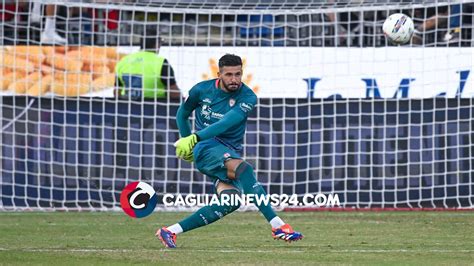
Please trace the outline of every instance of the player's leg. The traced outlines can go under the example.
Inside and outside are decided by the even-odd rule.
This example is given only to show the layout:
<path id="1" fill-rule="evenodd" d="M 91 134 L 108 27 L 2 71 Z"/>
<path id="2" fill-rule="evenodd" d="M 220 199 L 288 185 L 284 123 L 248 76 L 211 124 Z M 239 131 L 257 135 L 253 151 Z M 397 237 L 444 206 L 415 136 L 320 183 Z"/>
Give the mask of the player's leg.
<path id="1" fill-rule="evenodd" d="M 231 179 L 238 180 L 242 186 L 244 194 L 252 194 L 256 197 L 262 197 L 266 195 L 266 193 L 264 189 L 256 179 L 253 167 L 246 162 L 240 159 L 231 159 L 224 162 L 227 169 L 227 176 Z M 259 205 L 256 200 L 254 203 L 272 226 L 272 234 L 275 239 L 282 239 L 288 241 L 295 241 L 303 238 L 302 234 L 293 230 L 290 225 L 285 223 L 281 218 L 276 215 L 268 201 L 266 205 L 262 200 Z"/>
<path id="2" fill-rule="evenodd" d="M 182 228 L 184 232 L 192 230 L 197 228 L 203 226 L 210 224 L 231 213 L 239 208 L 241 206 L 238 204 L 234 205 L 228 204 L 230 205 L 219 205 L 211 205 L 205 206 L 200 209 L 190 216 L 182 220 L 179 224 Z M 232 185 L 217 181 L 216 191 L 218 196 L 221 197 L 225 194 L 230 196 L 233 195 L 240 195 L 240 191 Z"/>
<path id="3" fill-rule="evenodd" d="M 157 231 L 156 235 L 167 248 L 176 248 L 176 235 L 188 231 L 210 224 L 231 213 L 239 208 L 240 206 L 237 201 L 236 204 L 212 204 L 203 207 L 181 221 L 168 227 L 163 227 Z M 216 185 L 216 194 L 221 197 L 226 194 L 230 197 L 233 195 L 240 195 L 240 191 L 234 186 L 217 180 Z"/>
<path id="4" fill-rule="evenodd" d="M 233 194 L 241 194 L 241 190 L 239 186 L 234 185 L 232 180 L 227 177 L 227 170 L 224 165 L 225 160 L 227 160 L 229 155 L 239 159 L 239 155 L 229 149 L 213 139 L 200 142 L 195 146 L 193 150 L 196 167 L 204 174 L 214 179 L 215 188 L 218 196 L 226 194 L 230 196 Z M 174 240 L 177 234 L 195 229 L 207 225 L 216 221 L 228 214 L 238 209 L 240 206 L 237 201 L 235 205 L 231 205 L 217 204 L 205 206 L 198 210 L 193 214 L 174 225 L 158 230 L 157 235 L 164 244 L 168 247 L 176 247 Z"/>
<path id="5" fill-rule="evenodd" d="M 250 165 L 241 159 L 231 159 L 227 161 L 226 160 L 225 165 L 227 169 L 227 175 L 230 179 L 234 179 L 239 180 L 243 188 L 245 194 L 252 194 L 258 197 L 262 197 L 266 195 L 266 193 L 262 186 L 259 184 L 255 177 L 253 169 Z M 271 222 L 273 227 L 281 227 L 284 223 L 279 218 L 272 220 L 277 216 L 270 204 L 266 205 L 262 203 L 262 204 L 256 206 L 269 222 Z"/>

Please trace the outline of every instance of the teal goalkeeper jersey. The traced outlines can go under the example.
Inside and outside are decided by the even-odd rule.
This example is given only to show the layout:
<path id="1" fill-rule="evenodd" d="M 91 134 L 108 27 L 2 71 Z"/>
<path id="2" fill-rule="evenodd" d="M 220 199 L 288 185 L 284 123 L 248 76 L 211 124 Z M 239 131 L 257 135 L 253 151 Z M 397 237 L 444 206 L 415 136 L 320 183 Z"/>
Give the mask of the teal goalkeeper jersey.
<path id="1" fill-rule="evenodd" d="M 195 85 L 190 91 L 188 97 L 178 110 L 177 117 L 177 122 L 181 137 L 187 136 L 191 134 L 191 130 L 188 118 L 194 109 L 195 113 L 196 125 L 196 133 L 201 141 L 212 138 L 216 139 L 225 145 L 237 151 L 241 150 L 246 127 L 246 123 L 248 115 L 253 109 L 257 102 L 257 97 L 253 91 L 246 85 L 242 83 L 241 87 L 237 91 L 228 93 L 220 89 L 218 79 L 214 79 L 201 82 Z"/>

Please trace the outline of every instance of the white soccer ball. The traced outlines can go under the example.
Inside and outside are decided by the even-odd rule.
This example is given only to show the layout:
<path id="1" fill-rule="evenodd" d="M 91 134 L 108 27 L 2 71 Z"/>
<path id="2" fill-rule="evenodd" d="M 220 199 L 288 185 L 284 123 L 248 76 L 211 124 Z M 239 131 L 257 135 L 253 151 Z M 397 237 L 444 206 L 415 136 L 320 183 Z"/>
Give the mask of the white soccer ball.
<path id="1" fill-rule="evenodd" d="M 387 39 L 389 39 L 392 43 L 399 44 L 403 44 L 409 42 L 413 34 L 414 30 L 414 24 L 412 19 L 406 15 L 401 13 L 398 13 L 390 15 L 383 24 L 383 31 Z"/>

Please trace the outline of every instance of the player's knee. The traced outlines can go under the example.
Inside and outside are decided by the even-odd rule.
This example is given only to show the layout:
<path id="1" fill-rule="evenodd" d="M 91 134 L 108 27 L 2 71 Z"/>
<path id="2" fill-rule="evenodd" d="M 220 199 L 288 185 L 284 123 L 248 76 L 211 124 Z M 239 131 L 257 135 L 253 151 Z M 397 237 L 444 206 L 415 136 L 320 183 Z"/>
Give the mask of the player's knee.
<path id="1" fill-rule="evenodd" d="M 240 159 L 232 159 L 225 162 L 225 165 L 227 169 L 227 177 L 232 180 L 236 179 L 236 170 L 239 165 L 244 161 Z"/>
<path id="2" fill-rule="evenodd" d="M 230 169 L 227 169 L 227 177 L 232 180 L 235 180 L 236 178 L 235 173 L 236 172 Z"/>
<path id="3" fill-rule="evenodd" d="M 240 208 L 241 204 L 239 198 L 241 194 L 237 189 L 227 189 L 222 191 L 219 195 L 224 207 L 225 207 L 225 210 L 223 214 L 226 215 Z"/>
<path id="4" fill-rule="evenodd" d="M 251 165 L 245 161 L 242 161 L 237 167 L 235 171 L 235 177 L 237 178 L 241 178 L 242 175 L 246 173 L 252 173 L 254 170 L 252 166 L 253 165 Z"/>

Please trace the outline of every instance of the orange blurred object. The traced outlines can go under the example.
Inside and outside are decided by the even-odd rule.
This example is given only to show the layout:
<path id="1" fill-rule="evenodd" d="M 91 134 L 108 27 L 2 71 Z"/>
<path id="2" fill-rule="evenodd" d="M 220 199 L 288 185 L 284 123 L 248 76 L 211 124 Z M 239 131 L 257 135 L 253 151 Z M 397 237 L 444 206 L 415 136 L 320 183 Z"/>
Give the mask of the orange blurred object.
<path id="1" fill-rule="evenodd" d="M 13 69 L 20 69 L 26 72 L 30 72 L 34 71 L 35 67 L 35 65 L 31 62 L 27 60 L 20 57 L 17 57 L 5 51 L 0 51 L 0 64 L 1 66 Z"/>
<path id="2" fill-rule="evenodd" d="M 39 72 L 35 72 L 19 80 L 17 80 L 13 82 L 8 86 L 8 90 L 9 90 L 18 94 L 22 94 L 24 93 L 34 85 L 42 76 L 43 75 Z"/>
<path id="3" fill-rule="evenodd" d="M 36 46 L 9 46 L 8 45 L 7 50 L 11 55 L 25 59 L 32 62 L 39 63 L 39 64 L 43 63 L 46 57 L 44 53 L 42 47 Z"/>
<path id="4" fill-rule="evenodd" d="M 55 75 L 53 83 L 51 85 L 51 91 L 56 94 L 64 96 L 78 96 L 86 94 L 90 91 L 90 85 L 92 81 L 92 75 L 89 73 L 83 73 L 79 74 L 71 73 L 65 73 L 63 74 Z"/>
<path id="5" fill-rule="evenodd" d="M 84 63 L 78 60 L 75 60 L 68 58 L 68 56 L 61 54 L 57 53 L 52 56 L 48 56 L 45 61 L 51 66 L 59 69 L 77 72 L 80 72 L 82 68 L 83 64 Z"/>
<path id="6" fill-rule="evenodd" d="M 47 93 L 53 80 L 53 76 L 51 75 L 47 75 L 39 80 L 29 89 L 26 92 L 27 95 L 36 96 L 41 96 Z"/>
<path id="7" fill-rule="evenodd" d="M 92 89 L 95 91 L 97 91 L 113 87 L 115 83 L 115 74 L 111 73 L 109 74 L 107 74 L 95 79 L 92 84 Z"/>

